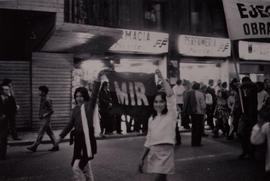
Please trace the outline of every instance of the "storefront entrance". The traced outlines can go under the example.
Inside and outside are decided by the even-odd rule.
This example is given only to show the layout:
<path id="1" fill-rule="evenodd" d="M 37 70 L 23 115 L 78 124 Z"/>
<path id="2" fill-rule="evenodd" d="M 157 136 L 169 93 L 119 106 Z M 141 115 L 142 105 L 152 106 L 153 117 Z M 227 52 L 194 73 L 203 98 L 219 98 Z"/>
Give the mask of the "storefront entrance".
<path id="1" fill-rule="evenodd" d="M 186 61 L 182 62 L 179 63 L 180 79 L 183 80 L 183 79 L 187 80 L 191 82 L 195 81 L 198 82 L 208 85 L 208 83 L 209 79 L 213 79 L 215 83 L 220 79 L 223 82 L 227 82 L 229 81 L 228 70 L 228 65 L 227 61 L 220 60 L 218 61 L 204 62 L 194 61 L 190 63 Z"/>

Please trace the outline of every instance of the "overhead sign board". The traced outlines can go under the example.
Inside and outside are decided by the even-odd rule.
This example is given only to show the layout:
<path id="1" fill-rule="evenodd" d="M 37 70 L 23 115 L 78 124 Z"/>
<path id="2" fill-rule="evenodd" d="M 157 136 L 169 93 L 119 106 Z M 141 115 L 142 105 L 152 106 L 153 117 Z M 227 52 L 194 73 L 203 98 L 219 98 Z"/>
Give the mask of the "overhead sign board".
<path id="1" fill-rule="evenodd" d="M 255 0 L 223 0 L 223 5 L 225 13 L 226 21 L 229 35 L 230 39 L 235 40 L 240 39 L 263 38 L 270 38 L 270 1 L 260 0 L 261 1 Z"/>
<path id="2" fill-rule="evenodd" d="M 266 60 L 270 61 L 270 43 L 252 42 L 243 41 L 239 41 L 239 57 L 246 60 Z"/>
<path id="3" fill-rule="evenodd" d="M 231 54 L 231 44 L 229 39 L 223 38 L 204 37 L 202 36 L 181 35 L 180 35 L 179 34 L 177 43 L 178 49 L 178 53 L 179 53 L 186 56 L 209 57 L 229 57 Z"/>
<path id="4" fill-rule="evenodd" d="M 158 54 L 167 53 L 168 51 L 168 34 L 164 33 L 153 32 L 145 31 L 122 29 L 122 36 L 116 43 L 111 46 L 109 50 L 111 51 L 118 52 L 134 52 L 141 53 L 154 54 Z"/>

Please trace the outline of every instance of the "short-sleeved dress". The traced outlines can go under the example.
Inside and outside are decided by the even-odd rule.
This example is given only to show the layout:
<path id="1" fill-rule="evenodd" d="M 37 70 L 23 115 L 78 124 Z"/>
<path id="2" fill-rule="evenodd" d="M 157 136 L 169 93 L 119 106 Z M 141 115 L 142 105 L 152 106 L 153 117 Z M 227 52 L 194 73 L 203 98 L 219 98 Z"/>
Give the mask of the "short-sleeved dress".
<path id="1" fill-rule="evenodd" d="M 175 169 L 174 156 L 175 134 L 175 130 L 177 119 L 177 114 L 176 101 L 175 96 L 170 96 L 172 97 L 167 97 L 167 105 L 168 111 L 166 114 L 159 116 L 157 115 L 155 118 L 151 117 L 149 118 L 148 127 L 148 132 L 146 138 L 145 147 L 148 147 L 150 150 L 145 160 L 145 164 L 144 171 L 147 173 L 171 174 L 173 174 Z"/>

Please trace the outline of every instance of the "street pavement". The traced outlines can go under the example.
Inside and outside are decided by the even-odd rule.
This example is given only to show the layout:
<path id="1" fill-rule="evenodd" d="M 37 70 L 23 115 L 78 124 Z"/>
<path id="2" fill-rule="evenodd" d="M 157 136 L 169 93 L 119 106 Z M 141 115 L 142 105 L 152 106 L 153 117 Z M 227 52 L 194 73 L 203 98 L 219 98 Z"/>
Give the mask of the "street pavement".
<path id="1" fill-rule="evenodd" d="M 168 177 L 168 181 L 262 181 L 266 180 L 264 172 L 264 164 L 262 160 L 262 156 L 258 153 L 256 160 L 238 160 L 237 157 L 241 151 L 238 141 L 228 141 L 222 137 L 217 139 L 210 137 L 203 138 L 203 147 L 190 147 L 191 136 L 189 132 L 182 134 L 182 145 L 176 147 L 175 151 L 176 173 Z M 0 181 L 72 181 L 72 172 L 70 164 L 72 156 L 73 147 L 66 142 L 60 145 L 60 151 L 56 152 L 50 152 L 46 151 L 53 145 L 49 144 L 42 144 L 35 153 L 27 151 L 25 146 L 9 146 L 7 160 L 0 161 Z M 152 176 L 148 174 L 141 174 L 137 172 L 138 163 L 143 149 L 143 145 L 145 137 L 141 136 L 112 139 L 106 139 L 98 140 L 98 153 L 92 163 L 92 165 L 96 181 L 148 181 L 152 180 Z"/>

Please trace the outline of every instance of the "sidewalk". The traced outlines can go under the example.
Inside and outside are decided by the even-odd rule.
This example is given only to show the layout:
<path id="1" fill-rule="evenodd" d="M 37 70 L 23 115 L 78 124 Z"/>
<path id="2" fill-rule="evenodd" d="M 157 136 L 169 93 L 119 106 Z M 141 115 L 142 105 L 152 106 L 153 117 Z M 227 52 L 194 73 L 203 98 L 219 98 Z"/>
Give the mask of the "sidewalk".
<path id="1" fill-rule="evenodd" d="M 18 132 L 19 138 L 23 139 L 21 140 L 13 140 L 10 136 L 8 139 L 8 145 L 11 146 L 20 146 L 31 145 L 35 140 L 37 136 L 37 133 L 38 131 L 34 132 Z M 98 139 L 96 140 L 109 139 L 121 138 L 130 137 L 143 136 L 143 133 L 133 132 L 132 133 L 122 134 L 116 134 L 106 135 L 95 137 Z M 42 143 L 51 143 L 51 142 L 46 132 L 43 138 Z M 62 130 L 54 130 L 54 133 L 57 139 L 59 135 Z M 69 134 L 64 138 L 63 142 L 68 142 L 70 138 Z M 183 129 L 181 126 L 180 131 L 181 132 L 188 132 L 191 130 Z"/>

